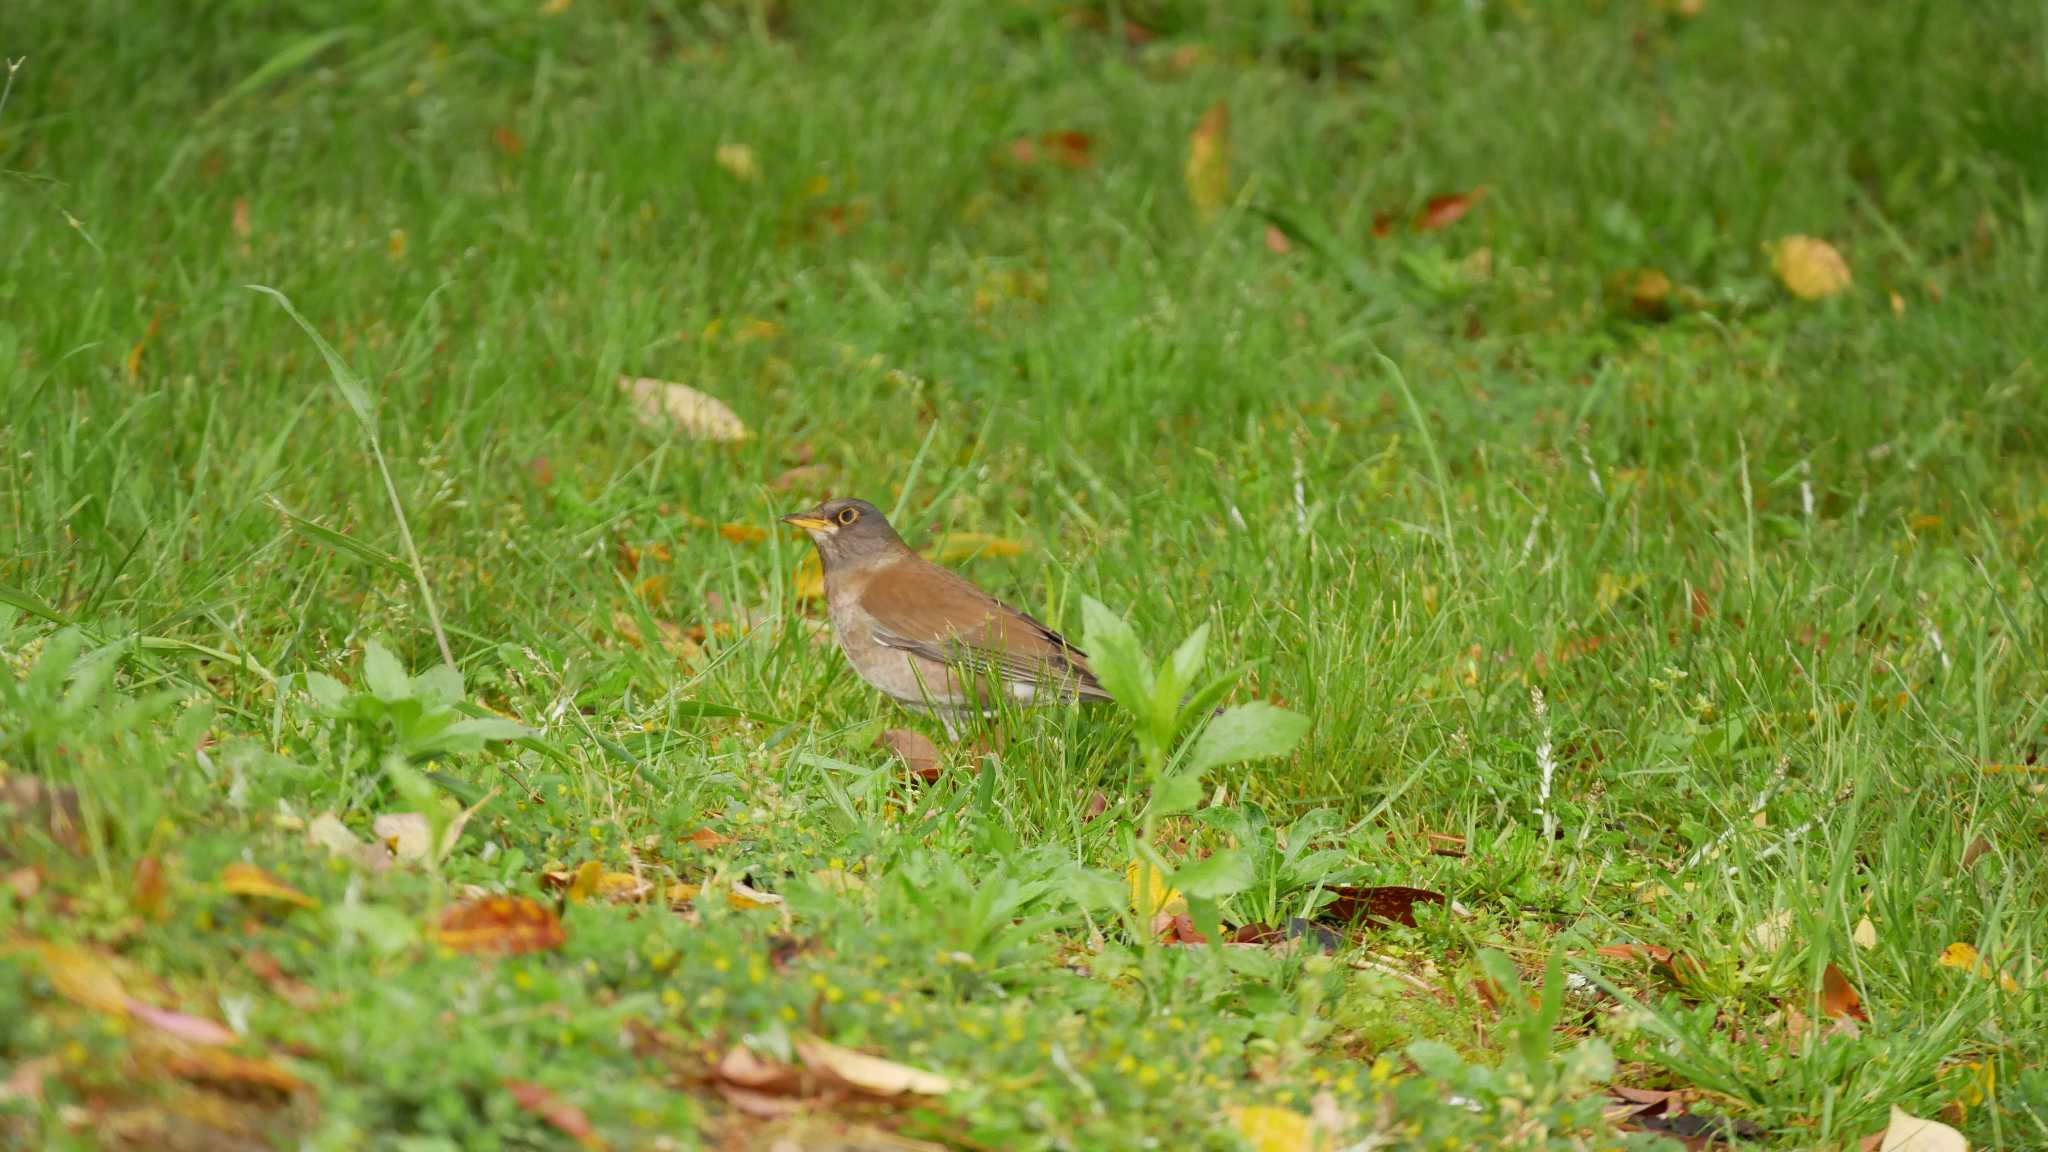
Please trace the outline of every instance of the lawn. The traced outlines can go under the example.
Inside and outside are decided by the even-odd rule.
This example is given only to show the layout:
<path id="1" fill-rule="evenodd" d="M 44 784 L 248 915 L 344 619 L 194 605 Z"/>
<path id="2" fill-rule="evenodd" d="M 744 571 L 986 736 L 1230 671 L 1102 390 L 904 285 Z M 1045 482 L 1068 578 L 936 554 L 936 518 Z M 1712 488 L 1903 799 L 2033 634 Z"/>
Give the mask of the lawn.
<path id="1" fill-rule="evenodd" d="M 27 0 L 0 16 L 0 565 L 0 1146 L 29 1148 L 590 1149 L 1860 1149 L 2048 1148 L 2048 360 L 2048 10 L 2037 3 L 1775 4 L 1767 0 L 754 3 Z M 1226 714 L 1137 700 L 1000 714 L 957 738 L 869 691 L 834 648 L 809 543 L 776 518 L 834 494 L 867 497 L 919 546 L 1139 681 L 1196 634 Z"/>

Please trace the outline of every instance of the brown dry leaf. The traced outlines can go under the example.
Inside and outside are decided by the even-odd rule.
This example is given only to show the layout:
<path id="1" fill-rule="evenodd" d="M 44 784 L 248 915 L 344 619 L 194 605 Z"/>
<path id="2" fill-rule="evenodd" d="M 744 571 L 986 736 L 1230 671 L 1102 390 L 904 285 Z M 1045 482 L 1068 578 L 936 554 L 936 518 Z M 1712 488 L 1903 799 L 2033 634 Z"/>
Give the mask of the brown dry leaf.
<path id="1" fill-rule="evenodd" d="M 14 1066 L 4 1081 L 0 1081 L 0 1104 L 16 1101 L 25 1101 L 32 1105 L 41 1103 L 44 1080 L 61 1070 L 62 1059 L 56 1055 L 23 1060 Z"/>
<path id="2" fill-rule="evenodd" d="M 223 891 L 250 899 L 271 901 L 306 909 L 318 909 L 319 901 L 286 885 L 262 869 L 254 865 L 239 861 L 230 864 L 222 871 L 219 882 Z"/>
<path id="3" fill-rule="evenodd" d="M 1788 235 L 1771 247 L 1773 269 L 1786 288 L 1797 298 L 1810 301 L 1831 298 L 1845 291 L 1853 282 L 1850 270 L 1838 251 L 1825 241 L 1804 235 Z"/>
<path id="4" fill-rule="evenodd" d="M 162 860 L 157 855 L 146 855 L 138 860 L 132 874 L 130 903 L 142 917 L 152 920 L 161 919 L 168 899 L 168 885 Z"/>
<path id="5" fill-rule="evenodd" d="M 1220 101 L 1206 111 L 1191 135 L 1184 175 L 1191 202 L 1204 222 L 1213 220 L 1228 204 L 1230 196 L 1229 117 L 1226 105 Z"/>
<path id="6" fill-rule="evenodd" d="M 435 934 L 440 944 L 456 952 L 481 955 L 517 955 L 560 948 L 567 937 L 555 912 L 542 903 L 523 897 L 489 896 L 456 905 L 443 913 Z"/>
<path id="7" fill-rule="evenodd" d="M 320 997 L 310 986 L 289 975 L 275 957 L 259 949 L 251 949 L 243 955 L 244 966 L 274 992 L 298 1008 L 309 1010 L 319 1005 Z"/>
<path id="8" fill-rule="evenodd" d="M 1084 805 L 1084 821 L 1091 822 L 1102 815 L 1107 809 L 1109 805 L 1109 799 L 1106 793 L 1099 789 L 1092 789 L 1085 798 Z"/>
<path id="9" fill-rule="evenodd" d="M 728 522 L 720 525 L 717 530 L 719 535 L 726 540 L 734 543 L 749 544 L 761 542 L 768 538 L 767 530 L 757 525 L 737 522 Z"/>
<path id="10" fill-rule="evenodd" d="M 646 426 L 659 430 L 676 429 L 695 439 L 720 442 L 734 442 L 746 439 L 749 434 L 742 421 L 723 402 L 685 385 L 648 378 L 620 377 L 618 386 L 629 398 L 638 419 Z"/>
<path id="11" fill-rule="evenodd" d="M 747 144 L 729 142 L 718 145 L 715 154 L 717 165 L 741 183 L 755 183 L 760 177 L 759 167 L 753 151 Z"/>
<path id="12" fill-rule="evenodd" d="M 1993 846 L 1987 837 L 1979 835 L 1969 843 L 1962 855 L 1960 865 L 1964 872 L 1970 872 L 1978 862 L 1993 850 Z"/>
<path id="13" fill-rule="evenodd" d="M 764 1058 L 746 1045 L 740 1043 L 728 1051 L 714 1069 L 714 1075 L 719 1081 L 762 1092 L 784 1094 L 800 1091 L 802 1075 L 798 1068 Z"/>
<path id="14" fill-rule="evenodd" d="M 1277 255 L 1284 255 L 1291 251 L 1292 244 L 1285 231 L 1274 225 L 1268 225 L 1264 231 L 1264 243 L 1268 250 Z"/>
<path id="15" fill-rule="evenodd" d="M 722 1098 L 737 1111 L 756 1118 L 773 1120 L 788 1117 L 802 1111 L 805 1106 L 801 1099 L 758 1091 L 720 1080 L 713 1083 Z"/>
<path id="16" fill-rule="evenodd" d="M 812 491 L 822 488 L 830 475 L 829 469 L 823 464 L 810 463 L 797 465 L 785 470 L 770 481 L 770 489 L 779 492 L 787 492 L 799 490 Z"/>
<path id="17" fill-rule="evenodd" d="M 1394 922 L 1410 927 L 1417 927 L 1413 909 L 1419 903 L 1447 906 L 1449 900 L 1441 893 L 1424 889 L 1402 886 L 1334 886 L 1330 889 L 1338 898 L 1321 910 L 1320 917 L 1341 924 L 1349 924 L 1363 917 Z"/>
<path id="18" fill-rule="evenodd" d="M 493 143 L 501 153 L 509 157 L 518 157 L 523 151 L 523 140 L 515 130 L 505 125 L 495 126 L 492 132 Z"/>
<path id="19" fill-rule="evenodd" d="M 17 903 L 26 904 L 41 890 L 42 882 L 40 873 L 34 867 L 23 867 L 0 876 L 0 887 L 13 895 Z"/>
<path id="20" fill-rule="evenodd" d="M 175 1056 L 167 1065 L 167 1071 L 179 1078 L 228 1089 L 258 1088 L 287 1096 L 295 1094 L 305 1087 L 304 1081 L 288 1070 L 265 1059 L 242 1056 L 213 1049 L 203 1049 Z"/>
<path id="21" fill-rule="evenodd" d="M 1044 133 L 1039 140 L 1043 152 L 1057 166 L 1074 171 L 1086 170 L 1092 166 L 1094 141 L 1089 134 L 1076 130 L 1063 130 Z"/>
<path id="22" fill-rule="evenodd" d="M 803 1036 L 794 1040 L 795 1051 L 804 1064 L 822 1075 L 832 1077 L 857 1090 L 876 1096 L 891 1097 L 907 1094 L 920 1095 L 942 1095 L 952 1090 L 952 1083 L 944 1076 L 845 1048 L 811 1036 Z"/>
<path id="23" fill-rule="evenodd" d="M 1943 1123 L 1915 1117 L 1894 1105 L 1891 1110 L 1889 1123 L 1878 1146 L 1880 1152 L 1969 1152 L 1970 1144 L 1959 1132 Z"/>
<path id="24" fill-rule="evenodd" d="M 1666 319 L 1671 315 L 1674 286 L 1668 276 L 1661 270 L 1652 268 L 1639 268 L 1624 271 L 1615 278 L 1615 294 L 1624 302 L 1629 312 L 1639 318 L 1653 321 Z"/>
<path id="25" fill-rule="evenodd" d="M 65 998 L 84 1007 L 114 1015 L 127 1015 L 130 999 L 117 972 L 104 958 L 94 953 L 58 944 L 40 943 L 32 946 L 53 988 Z"/>
<path id="26" fill-rule="evenodd" d="M 317 816 L 308 826 L 306 835 L 308 842 L 327 849 L 330 853 L 348 860 L 375 873 L 387 870 L 392 861 L 392 854 L 386 847 L 361 841 L 344 825 L 334 813 L 328 812 Z"/>
<path id="27" fill-rule="evenodd" d="M 937 780 L 941 773 L 941 762 L 939 750 L 931 739 L 923 734 L 911 729 L 893 728 L 883 732 L 875 742 L 876 746 L 885 746 L 904 763 L 912 776 L 925 781 Z"/>
<path id="28" fill-rule="evenodd" d="M 239 197 L 232 203 L 231 228 L 233 235 L 242 240 L 250 239 L 253 231 L 249 203 L 246 197 Z"/>
<path id="29" fill-rule="evenodd" d="M 1208 943 L 1208 937 L 1201 933 L 1188 913 L 1162 912 L 1154 916 L 1150 926 L 1153 937 L 1163 943 L 1183 945 L 1198 945 Z"/>
<path id="30" fill-rule="evenodd" d="M 997 535 L 977 533 L 951 533 L 925 550 L 925 555 L 936 563 L 949 564 L 979 556 L 994 557 L 1009 557 L 1023 554 L 1028 548 L 1024 542 Z"/>
<path id="31" fill-rule="evenodd" d="M 519 1108 L 536 1116 L 587 1149 L 601 1149 L 606 1145 L 595 1131 L 588 1117 L 580 1107 L 561 1098 L 545 1087 L 528 1081 L 506 1079 L 502 1084 Z"/>
<path id="32" fill-rule="evenodd" d="M 1848 978 L 1836 965 L 1830 963 L 1824 971 L 1820 1003 L 1822 1011 L 1831 1018 L 1846 1018 L 1867 1022 L 1868 1016 L 1861 1003 L 1860 995 Z"/>
<path id="33" fill-rule="evenodd" d="M 525 467 L 528 478 L 535 487 L 542 489 L 551 488 L 555 481 L 555 473 L 550 458 L 544 455 L 536 455 L 529 459 Z"/>
<path id="34" fill-rule="evenodd" d="M 735 842 L 734 838 L 727 836 L 707 827 L 700 827 L 684 838 L 684 842 L 708 852 Z"/>
<path id="35" fill-rule="evenodd" d="M 139 376 L 142 359 L 147 346 L 160 329 L 162 318 L 162 309 L 157 309 L 152 315 L 143 334 L 131 348 L 124 362 L 125 373 L 128 380 L 135 381 Z"/>
<path id="36" fill-rule="evenodd" d="M 1416 232 L 1432 232 L 1446 229 L 1466 216 L 1476 204 L 1487 195 L 1488 189 L 1482 185 L 1467 192 L 1438 195 L 1427 200 L 1415 219 L 1413 226 Z"/>

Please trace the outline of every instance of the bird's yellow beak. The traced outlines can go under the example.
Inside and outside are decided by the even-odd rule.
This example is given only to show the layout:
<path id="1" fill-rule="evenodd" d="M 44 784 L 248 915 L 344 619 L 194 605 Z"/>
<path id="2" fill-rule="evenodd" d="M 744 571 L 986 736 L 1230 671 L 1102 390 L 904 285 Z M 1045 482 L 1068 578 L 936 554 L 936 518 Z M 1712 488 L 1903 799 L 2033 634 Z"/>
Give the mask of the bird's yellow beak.
<path id="1" fill-rule="evenodd" d="M 831 521 L 815 516 L 802 513 L 787 515 L 780 518 L 781 522 L 808 531 L 827 529 L 832 526 Z"/>

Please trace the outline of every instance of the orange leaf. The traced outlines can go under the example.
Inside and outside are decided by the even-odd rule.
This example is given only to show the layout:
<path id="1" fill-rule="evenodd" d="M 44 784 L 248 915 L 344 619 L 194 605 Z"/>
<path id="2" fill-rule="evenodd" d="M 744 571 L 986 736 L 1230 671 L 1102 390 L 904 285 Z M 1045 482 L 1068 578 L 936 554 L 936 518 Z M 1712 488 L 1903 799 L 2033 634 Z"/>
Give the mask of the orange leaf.
<path id="1" fill-rule="evenodd" d="M 707 827 L 700 827 L 683 840 L 704 851 L 711 851 L 728 844 L 735 840 Z"/>
<path id="2" fill-rule="evenodd" d="M 509 157 L 518 157 L 523 151 L 523 140 L 516 131 L 507 126 L 500 125 L 494 128 L 492 134 L 493 142 L 500 152 Z"/>
<path id="3" fill-rule="evenodd" d="M 167 886 L 161 859 L 153 854 L 139 859 L 133 871 L 131 903 L 138 913 L 147 919 L 158 919 L 163 911 L 167 896 Z"/>
<path id="4" fill-rule="evenodd" d="M 1832 1018 L 1851 1018 L 1866 1022 L 1869 1018 L 1861 1004 L 1860 995 L 1848 978 L 1838 967 L 1831 963 L 1824 969 L 1821 997 L 1821 1009 Z"/>
<path id="5" fill-rule="evenodd" d="M 1771 250 L 1774 271 L 1789 292 L 1801 300 L 1815 301 L 1839 295 L 1851 285 L 1852 277 L 1849 267 L 1835 248 L 1823 240 L 1801 235 L 1783 237 Z"/>
<path id="6" fill-rule="evenodd" d="M 104 958 L 94 953 L 57 944 L 43 943 L 33 947 L 53 988 L 68 1000 L 88 1008 L 115 1015 L 126 1015 L 129 999 L 120 977 Z"/>
<path id="7" fill-rule="evenodd" d="M 767 539 L 769 532 L 755 524 L 732 522 L 721 524 L 718 529 L 718 534 L 726 540 L 736 543 L 756 543 Z"/>
<path id="8" fill-rule="evenodd" d="M 533 1114 L 586 1148 L 595 1149 L 604 1147 L 604 1142 L 595 1132 L 588 1117 L 580 1107 L 559 1097 L 545 1087 L 531 1082 L 507 1079 L 502 1083 L 520 1109 Z"/>
<path id="9" fill-rule="evenodd" d="M 1093 139 L 1088 134 L 1073 130 L 1047 132 L 1039 138 L 1045 153 L 1055 165 L 1071 170 L 1084 170 L 1092 165 Z"/>
<path id="10" fill-rule="evenodd" d="M 926 736 L 913 730 L 897 728 L 884 731 L 876 741 L 877 746 L 886 746 L 906 765 L 912 776 L 925 781 L 937 780 L 941 773 L 940 754 L 935 744 Z"/>
<path id="11" fill-rule="evenodd" d="M 1292 244 L 1285 232 L 1276 226 L 1268 225 L 1264 233 L 1264 243 L 1270 252 L 1283 255 L 1291 251 Z"/>
<path id="12" fill-rule="evenodd" d="M 234 862 L 222 870 L 219 886 L 228 893 L 252 899 L 273 901 L 307 909 L 318 909 L 319 901 L 286 885 L 259 867 L 243 862 Z"/>
<path id="13" fill-rule="evenodd" d="M 1447 228 L 1467 215 L 1473 207 L 1488 193 L 1484 185 L 1467 192 L 1440 195 L 1429 199 L 1414 221 L 1414 229 L 1419 232 L 1434 232 Z"/>
<path id="14" fill-rule="evenodd" d="M 1412 909 L 1418 903 L 1444 905 L 1448 901 L 1443 894 L 1429 890 L 1402 886 L 1357 887 L 1351 886 L 1335 886 L 1330 889 L 1338 898 L 1323 909 L 1323 917 L 1345 925 L 1362 917 L 1394 922 L 1410 927 L 1418 926 Z"/>
<path id="15" fill-rule="evenodd" d="M 517 955 L 560 948 L 566 941 L 566 933 L 554 912 L 544 904 L 524 897 L 492 896 L 453 906 L 443 914 L 435 934 L 440 943 L 453 951 L 482 955 Z"/>

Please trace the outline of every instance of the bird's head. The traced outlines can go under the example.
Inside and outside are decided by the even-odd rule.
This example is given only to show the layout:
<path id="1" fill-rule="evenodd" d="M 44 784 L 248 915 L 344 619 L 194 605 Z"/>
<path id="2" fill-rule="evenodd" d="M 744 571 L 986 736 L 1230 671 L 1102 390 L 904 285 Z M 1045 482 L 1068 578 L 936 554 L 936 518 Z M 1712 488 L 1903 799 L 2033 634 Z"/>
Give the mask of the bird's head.
<path id="1" fill-rule="evenodd" d="M 781 517 L 781 521 L 803 530 L 810 536 L 826 563 L 892 555 L 905 549 L 904 543 L 879 509 L 865 500 L 845 498 L 826 501 L 809 510 Z"/>

